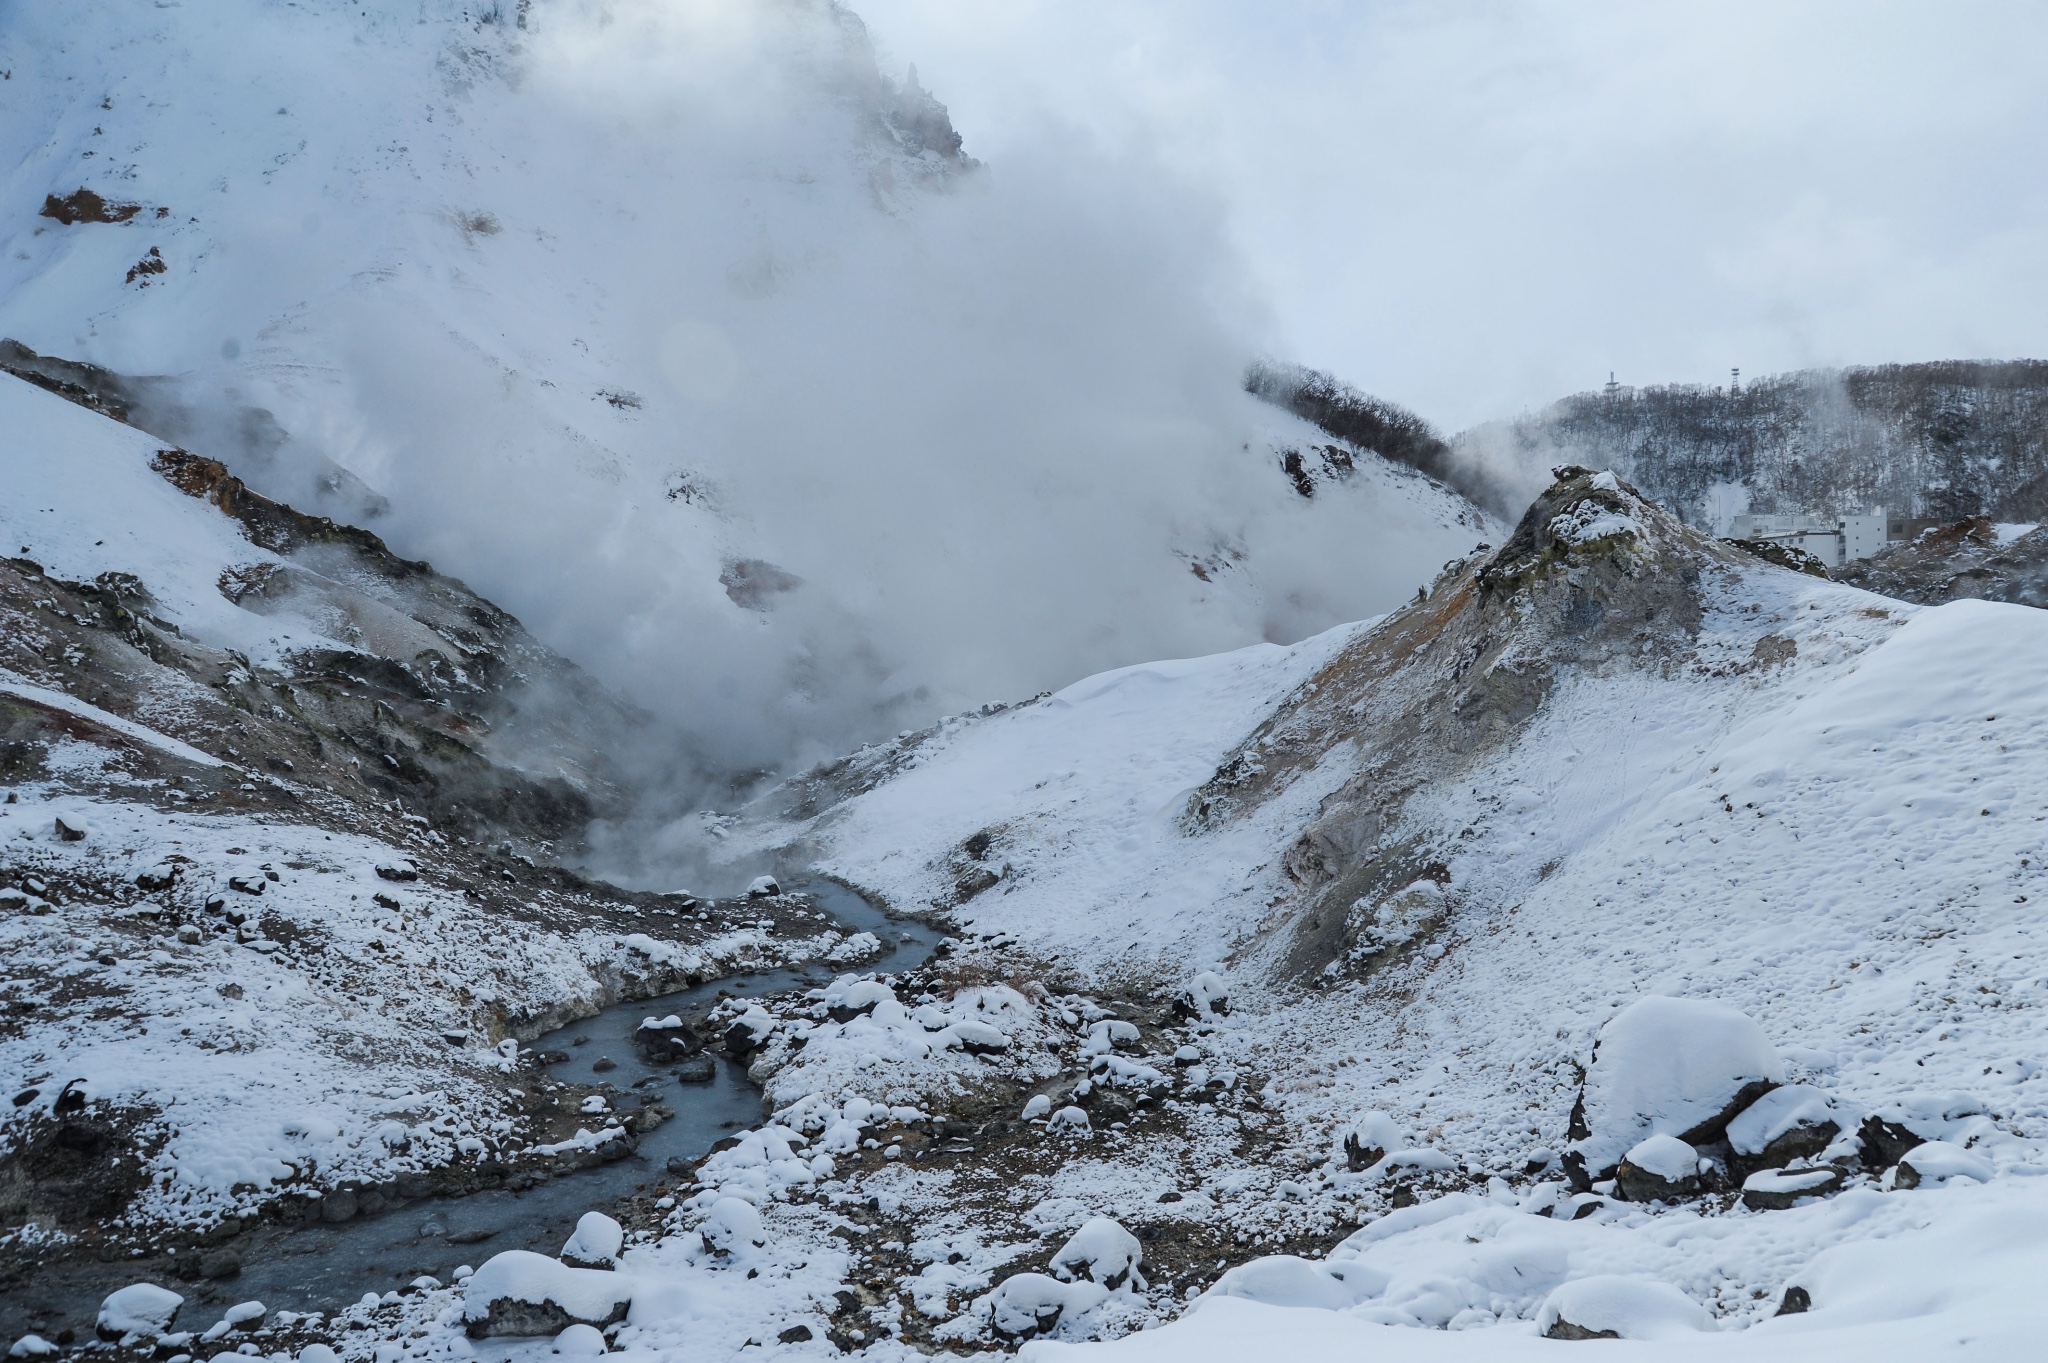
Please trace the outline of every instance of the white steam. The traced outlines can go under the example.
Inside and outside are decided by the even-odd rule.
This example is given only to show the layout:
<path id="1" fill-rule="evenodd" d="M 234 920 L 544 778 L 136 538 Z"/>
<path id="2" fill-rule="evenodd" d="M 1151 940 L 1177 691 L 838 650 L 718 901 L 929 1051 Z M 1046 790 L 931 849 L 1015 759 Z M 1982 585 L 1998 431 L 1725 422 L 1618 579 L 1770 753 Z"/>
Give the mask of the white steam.
<path id="1" fill-rule="evenodd" d="M 916 90 L 878 76 L 859 23 L 830 5 L 789 0 L 532 4 L 520 29 L 508 3 L 481 24 L 474 3 L 276 7 L 225 1 L 141 14 L 28 15 L 7 47 L 46 55 L 14 62 L 14 204 L 102 173 L 81 151 L 118 146 L 126 196 L 173 211 L 122 236 L 35 238 L 26 218 L 9 218 L 0 328 L 40 349 L 129 371 L 180 374 L 194 392 L 271 409 L 294 437 L 280 459 L 333 458 L 390 499 L 374 529 L 518 613 L 540 637 L 685 731 L 703 759 L 728 771 L 788 766 L 972 703 L 1016 697 L 1116 664 L 1294 637 L 1390 606 L 1481 535 L 1430 489 L 1368 479 L 1304 502 L 1273 467 L 1271 437 L 1309 434 L 1237 389 L 1266 325 L 1209 204 L 1142 158 L 1108 155 L 1059 126 L 979 169 L 948 154 Z M 172 268 L 154 288 L 125 288 L 101 268 L 156 243 Z M 108 108 L 77 116 L 78 89 L 109 90 Z"/>

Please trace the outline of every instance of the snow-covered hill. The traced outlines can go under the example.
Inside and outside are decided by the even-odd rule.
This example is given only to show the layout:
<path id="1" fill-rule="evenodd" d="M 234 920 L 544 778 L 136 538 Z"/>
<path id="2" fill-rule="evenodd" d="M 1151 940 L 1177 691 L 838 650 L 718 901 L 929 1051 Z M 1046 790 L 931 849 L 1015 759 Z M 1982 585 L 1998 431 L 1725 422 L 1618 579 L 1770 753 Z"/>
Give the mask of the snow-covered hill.
<path id="1" fill-rule="evenodd" d="M 342 1222 L 391 1200 L 502 1185 L 654 1124 L 635 1104 L 584 1117 L 518 1043 L 623 997 L 672 992 L 694 978 L 851 950 L 796 898 L 714 905 L 683 895 L 628 894 L 552 865 L 618 797 L 605 751 L 618 726 L 648 726 L 490 603 L 361 532 L 258 497 L 214 465 L 10 376 L 0 379 L 0 879 L 0 1065 L 12 1102 L 0 1109 L 0 1325 L 15 1338 L 43 1319 L 76 1324 L 77 1296 L 123 1273 L 222 1278 L 300 1217 Z"/>
<path id="2" fill-rule="evenodd" d="M 2017 1208 L 2039 1205 L 2048 1089 L 2039 1059 L 2048 989 L 2037 942 L 2048 802 L 2039 673 L 2048 662 L 2048 615 L 1979 601 L 1919 608 L 1773 567 L 1688 531 L 1611 475 L 1576 472 L 1545 494 L 1503 549 L 1451 567 L 1426 597 L 1384 619 L 1295 646 L 1111 672 L 1021 708 L 962 718 L 815 773 L 781 797 L 797 818 L 752 834 L 908 906 L 945 906 L 973 935 L 978 969 L 1117 999 L 1137 1022 L 1205 969 L 1231 1011 L 1126 1048 L 1130 1063 L 1169 1075 L 1181 1039 L 1204 1074 L 1226 1072 L 1236 1149 L 1213 1146 L 1185 1096 L 1149 1114 L 1115 1098 L 1118 1067 L 1040 1087 L 1052 1100 L 1120 1105 L 1078 1165 L 1049 1130 L 1001 1195 L 980 1190 L 967 1166 L 859 1184 L 896 1192 L 909 1236 L 965 1225 L 1021 1235 L 1098 1212 L 1147 1229 L 1155 1314 L 1159 1277 L 1230 1300 L 1140 1345 L 1223 1358 L 1253 1333 L 1291 1340 L 1307 1355 L 1365 1348 L 1436 1358 L 1514 1353 L 1569 1284 L 1625 1334 L 1743 1330 L 1841 1348 L 1883 1320 L 1913 1341 L 1981 1325 L 1995 1357 L 2040 1321 L 2009 1287 L 2048 1261 L 2048 1241 Z M 1746 1211 L 1729 1188 L 1661 1211 L 1615 1200 L 1597 1110 L 1590 1141 L 1575 1107 L 1596 1037 L 1636 999 L 1700 999 L 1753 1018 L 1787 1079 L 1829 1113 L 1849 1191 L 1788 1211 Z M 1205 1224 L 1233 1235 L 1332 1262 L 1256 1261 L 1222 1279 L 1173 1249 Z M 1964 1146 L 1978 1173 L 1942 1190 L 1890 1191 L 1898 1152 L 1924 1139 Z M 1385 1334 L 1444 1324 L 1499 1331 L 1499 1343 Z M 1073 1297 L 1061 1332 L 1128 1329 Z M 1812 1297 L 1805 1319 L 1763 1327 L 1789 1285 Z M 1980 1235 L 1981 1256 L 1934 1271 L 1924 1256 Z M 1649 1288 L 1600 1286 L 1610 1274 L 1646 1276 L 1683 1292 L 1675 1308 Z M 1183 1190 L 1171 1211 L 1151 1205 L 1162 1177 Z M 1346 1159 L 1344 1135 L 1364 1131 L 1368 1165 Z M 999 1293 L 977 1308 L 1018 1330 Z M 1752 1345 L 1701 1337 L 1706 1352 Z"/>
<path id="3" fill-rule="evenodd" d="M 33 351 L 127 376 L 141 425 L 228 465 L 260 492 L 378 530 L 402 552 L 456 572 L 636 702 L 680 723 L 716 764 L 744 769 L 825 755 L 959 707 L 1031 692 L 1118 663 L 1298 637 L 1391 605 L 1485 530 L 1459 499 L 1387 468 L 1365 468 L 1342 493 L 1304 502 L 1280 468 L 1282 450 L 1328 438 L 1238 391 L 1260 325 L 1208 212 L 1154 172 L 1063 142 L 1038 162 L 976 168 L 931 94 L 880 72 L 860 20 L 829 0 L 476 4 L 474 0 L 226 1 L 114 10 L 14 6 L 0 38 L 0 333 Z"/>

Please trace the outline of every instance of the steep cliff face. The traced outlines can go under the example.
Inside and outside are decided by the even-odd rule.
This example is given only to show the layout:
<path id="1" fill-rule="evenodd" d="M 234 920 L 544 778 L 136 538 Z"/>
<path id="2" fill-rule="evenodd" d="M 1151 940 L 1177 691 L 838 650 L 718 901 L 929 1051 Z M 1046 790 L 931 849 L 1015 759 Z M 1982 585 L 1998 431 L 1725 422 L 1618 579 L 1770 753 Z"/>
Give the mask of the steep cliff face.
<path id="1" fill-rule="evenodd" d="M 1480 426 L 1460 435 L 1453 445 L 1469 458 L 1526 470 L 1569 461 L 1616 469 L 1695 526 L 1710 528 L 1747 502 L 1753 510 L 1847 514 L 1882 505 L 1894 514 L 1952 520 L 1981 514 L 2008 521 L 2037 520 L 2048 514 L 2048 361 L 1944 362 L 1815 370 L 1751 379 L 1734 389 L 1675 384 L 1574 395 L 1535 415 Z"/>

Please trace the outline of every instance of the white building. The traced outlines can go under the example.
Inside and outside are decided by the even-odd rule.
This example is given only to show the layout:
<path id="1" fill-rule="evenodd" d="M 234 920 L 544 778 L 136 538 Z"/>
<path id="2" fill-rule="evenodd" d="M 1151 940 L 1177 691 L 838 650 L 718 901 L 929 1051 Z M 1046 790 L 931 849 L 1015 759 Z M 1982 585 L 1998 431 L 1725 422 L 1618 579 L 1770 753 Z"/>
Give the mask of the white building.
<path id="1" fill-rule="evenodd" d="M 1810 514 L 1766 514 L 1746 513 L 1733 517 L 1731 538 L 1765 540 L 1801 549 L 1817 557 L 1825 567 L 1836 568 L 1848 562 L 1869 557 L 1885 547 L 1889 531 L 1886 513 L 1881 508 L 1868 514 L 1840 517 L 1830 524 Z"/>

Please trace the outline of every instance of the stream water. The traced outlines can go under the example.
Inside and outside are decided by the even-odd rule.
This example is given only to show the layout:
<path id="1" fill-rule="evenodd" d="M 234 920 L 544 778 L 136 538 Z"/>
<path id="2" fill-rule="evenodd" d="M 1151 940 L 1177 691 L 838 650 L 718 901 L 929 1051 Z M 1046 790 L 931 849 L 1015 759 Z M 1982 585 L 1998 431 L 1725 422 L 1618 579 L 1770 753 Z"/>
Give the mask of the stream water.
<path id="1" fill-rule="evenodd" d="M 746 1077 L 745 1066 L 709 1049 L 717 1070 L 709 1083 L 678 1083 L 675 1065 L 649 1064 L 631 1042 L 632 1033 L 648 1016 L 700 1013 L 724 996 L 760 997 L 823 984 L 836 972 L 820 964 L 727 977 L 676 993 L 616 1005 L 532 1042 L 534 1050 L 565 1052 L 569 1058 L 547 1067 L 560 1082 L 612 1086 L 618 1111 L 658 1101 L 676 1114 L 641 1137 L 634 1155 L 548 1180 L 529 1189 L 421 1199 L 345 1223 L 262 1227 L 241 1238 L 242 1272 L 230 1281 L 172 1285 L 189 1298 L 180 1328 L 202 1328 L 218 1317 L 221 1306 L 254 1299 L 274 1310 L 330 1311 L 370 1293 L 384 1294 L 427 1274 L 447 1283 L 454 1268 L 512 1248 L 557 1254 L 583 1212 L 601 1210 L 665 1177 L 669 1159 L 695 1160 L 724 1136 L 762 1120 L 761 1090 Z M 926 924 L 891 918 L 850 890 L 827 881 L 797 885 L 846 930 L 874 932 L 886 954 L 859 967 L 891 973 L 911 969 L 929 957 L 941 935 Z M 106 1287 L 67 1292 L 56 1284 L 39 1284 L 37 1296 L 81 1298 L 63 1303 L 60 1315 L 90 1317 Z"/>

